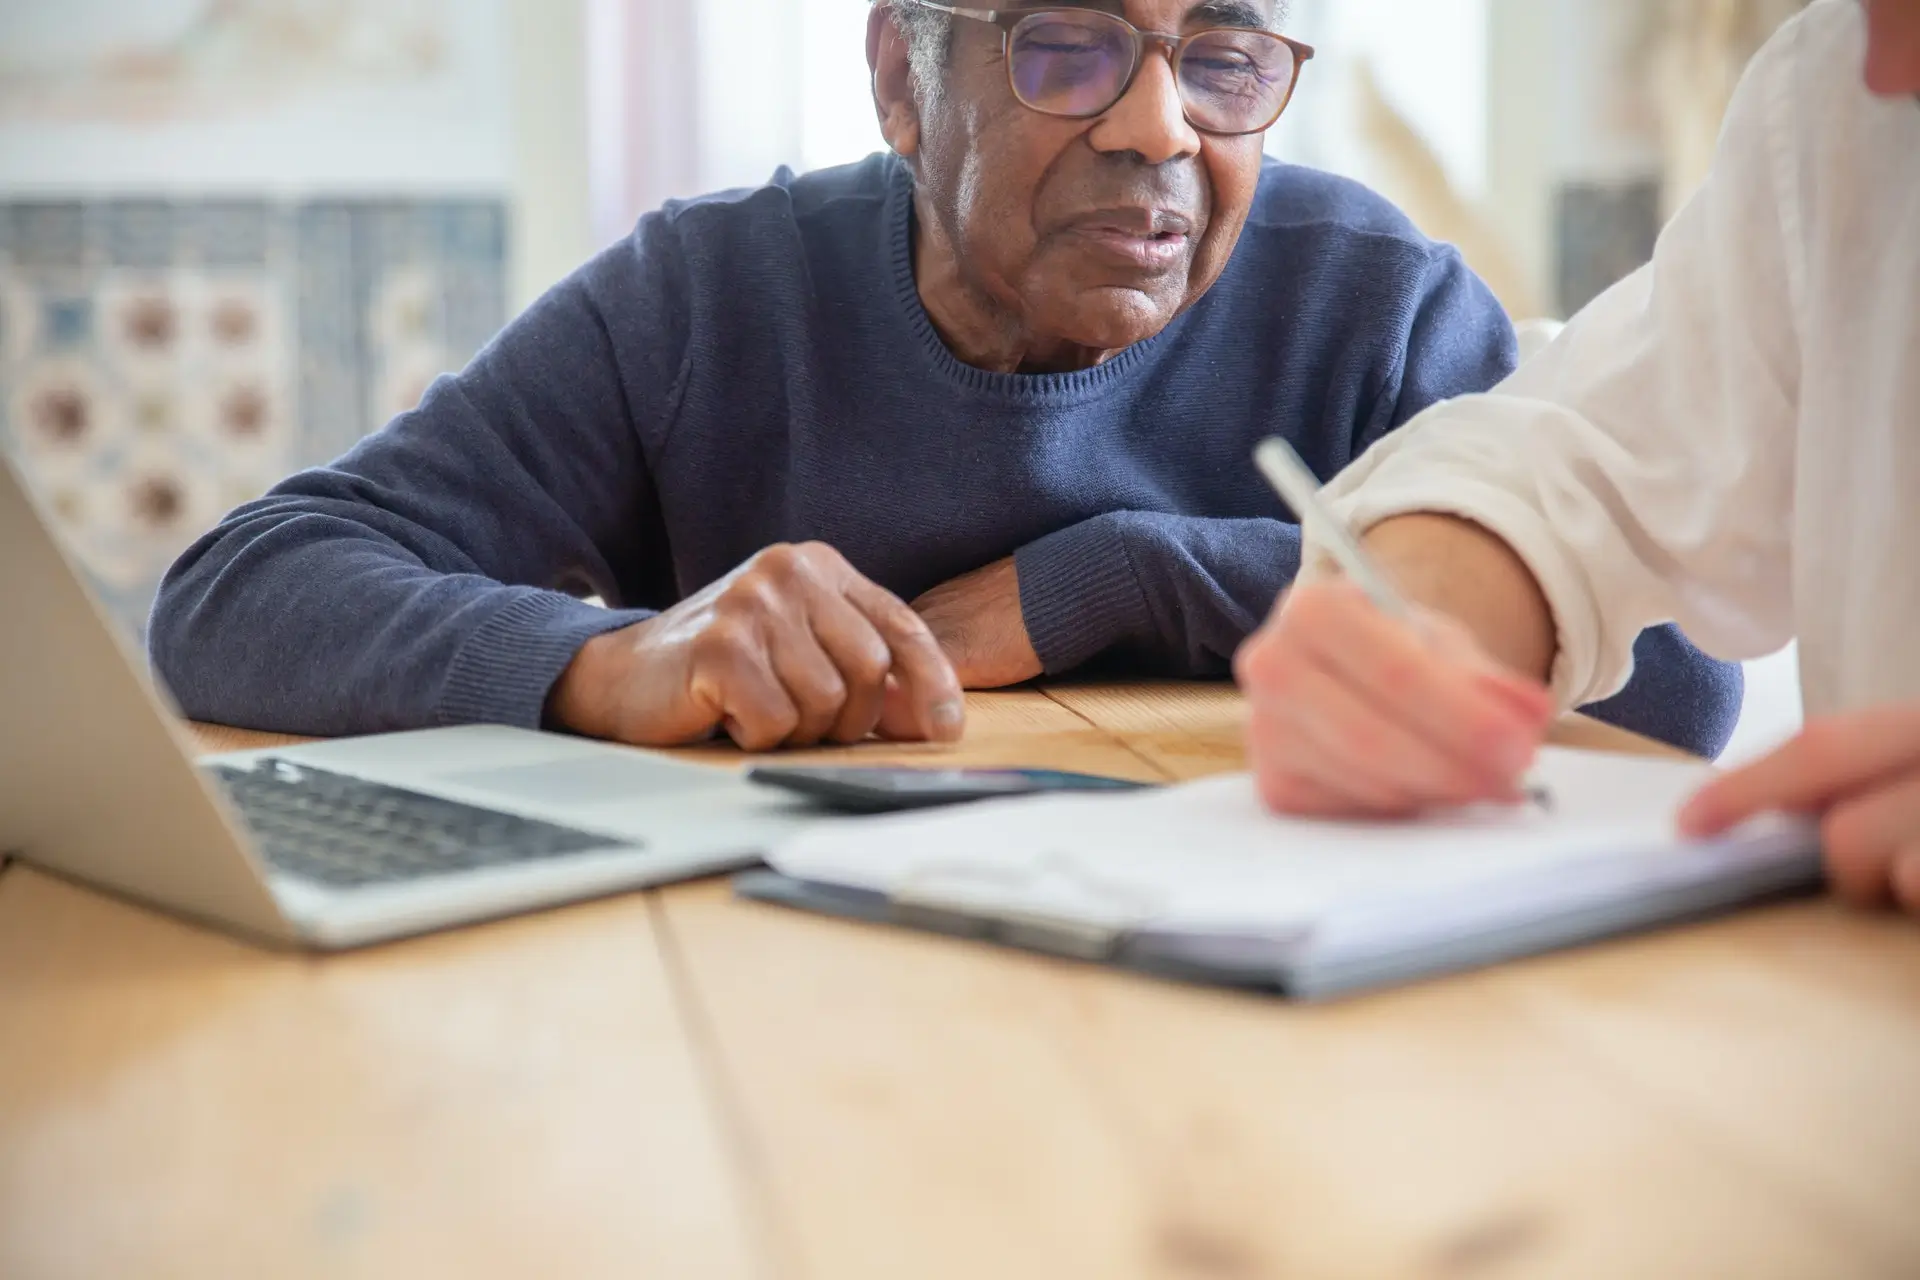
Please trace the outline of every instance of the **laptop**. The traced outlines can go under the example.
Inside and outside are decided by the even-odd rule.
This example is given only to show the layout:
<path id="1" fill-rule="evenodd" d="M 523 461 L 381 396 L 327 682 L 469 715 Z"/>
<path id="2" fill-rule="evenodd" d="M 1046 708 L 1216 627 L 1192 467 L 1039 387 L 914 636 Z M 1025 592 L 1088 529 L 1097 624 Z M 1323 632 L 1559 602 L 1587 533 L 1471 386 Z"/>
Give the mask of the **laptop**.
<path id="1" fill-rule="evenodd" d="M 634 749 L 506 727 L 460 727 L 350 739 L 195 759 L 179 717 L 149 679 L 146 663 L 100 608 L 10 462 L 0 457 L 0 853 L 74 881 L 267 943 L 324 950 L 343 949 L 750 865 L 769 844 L 820 814 L 802 799 L 750 784 L 739 771 L 699 766 Z"/>

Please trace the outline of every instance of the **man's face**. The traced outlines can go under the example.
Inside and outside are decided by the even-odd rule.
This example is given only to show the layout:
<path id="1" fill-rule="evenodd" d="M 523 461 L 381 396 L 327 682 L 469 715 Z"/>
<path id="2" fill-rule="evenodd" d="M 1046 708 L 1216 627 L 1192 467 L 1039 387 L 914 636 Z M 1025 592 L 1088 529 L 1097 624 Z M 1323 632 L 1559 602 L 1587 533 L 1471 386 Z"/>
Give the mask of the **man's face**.
<path id="1" fill-rule="evenodd" d="M 1155 335 L 1219 279 L 1247 218 L 1261 168 L 1262 135 L 1226 137 L 1198 133 L 1185 120 L 1169 58 L 1150 48 L 1127 94 L 1104 114 L 1087 120 L 1048 116 L 1020 104 L 1009 87 L 999 27 L 956 18 L 948 67 L 940 91 L 923 103 L 918 164 L 925 206 L 943 225 L 962 282 L 1011 314 L 1036 338 L 1099 351 L 1118 350 Z M 1277 0 L 1085 0 L 1053 6 L 1096 8 L 1122 15 L 1143 31 L 1176 35 L 1219 26 L 1272 27 Z"/>
<path id="2" fill-rule="evenodd" d="M 1920 95 L 1920 0 L 1864 0 L 1868 15 L 1869 43 L 1866 77 L 1868 86 L 1873 92 L 1887 96 Z"/>

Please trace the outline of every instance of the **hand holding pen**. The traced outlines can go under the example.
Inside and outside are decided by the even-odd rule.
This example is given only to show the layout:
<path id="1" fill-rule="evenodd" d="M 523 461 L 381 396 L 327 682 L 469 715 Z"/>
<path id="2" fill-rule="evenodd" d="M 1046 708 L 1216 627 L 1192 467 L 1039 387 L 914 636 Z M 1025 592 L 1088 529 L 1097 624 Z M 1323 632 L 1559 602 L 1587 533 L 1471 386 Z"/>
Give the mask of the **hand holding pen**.
<path id="1" fill-rule="evenodd" d="M 1522 803 L 1531 797 L 1525 779 L 1555 714 L 1548 690 L 1500 665 L 1454 620 L 1410 606 L 1320 497 L 1318 482 L 1289 446 L 1278 440 L 1262 444 L 1255 461 L 1307 529 L 1310 542 L 1339 566 L 1340 579 L 1306 582 L 1284 596 L 1271 619 L 1239 653 L 1235 667 L 1250 704 L 1249 753 L 1265 799 L 1275 809 L 1304 816 L 1341 817 L 1411 816 L 1431 809 L 1483 802 Z"/>

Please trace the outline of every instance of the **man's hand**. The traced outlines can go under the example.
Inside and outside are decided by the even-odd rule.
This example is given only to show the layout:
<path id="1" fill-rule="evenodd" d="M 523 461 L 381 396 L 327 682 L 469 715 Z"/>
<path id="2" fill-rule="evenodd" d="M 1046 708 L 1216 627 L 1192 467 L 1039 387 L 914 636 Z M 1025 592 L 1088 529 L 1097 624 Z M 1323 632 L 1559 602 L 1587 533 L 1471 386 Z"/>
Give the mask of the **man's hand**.
<path id="1" fill-rule="evenodd" d="M 1236 657 L 1236 672 L 1250 705 L 1249 754 L 1265 802 L 1283 812 L 1316 817 L 1402 817 L 1439 807 L 1520 800 L 1519 779 L 1535 756 L 1553 719 L 1554 706 L 1547 689 L 1489 658 L 1460 624 L 1437 614 L 1422 614 L 1411 627 L 1383 613 L 1353 584 L 1336 582 L 1297 587 Z"/>
<path id="2" fill-rule="evenodd" d="M 858 574 L 832 547 L 777 545 L 753 557 L 737 570 L 652 620 L 590 641 L 562 674 L 548 701 L 549 720 L 574 732 L 638 745 L 667 746 L 699 741 L 721 726 L 744 750 L 860 741 L 877 729 L 887 738 L 953 740 L 964 730 L 964 699 L 955 672 L 923 620 L 895 596 Z"/>
<path id="3" fill-rule="evenodd" d="M 1000 689 L 1039 677 L 1044 671 L 1025 626 L 1015 562 L 1010 557 L 935 588 L 915 600 L 913 609 L 922 616 L 949 658 L 964 689 Z"/>
<path id="4" fill-rule="evenodd" d="M 1766 759 L 1718 779 L 1695 798 L 1681 817 L 1684 832 L 1695 837 L 1711 837 L 1765 811 L 1799 813 L 1819 816 L 1830 880 L 1839 896 L 1860 906 L 1883 906 L 1892 901 L 1920 915 L 1920 703 L 1909 703 L 1813 722 L 1797 738 Z"/>

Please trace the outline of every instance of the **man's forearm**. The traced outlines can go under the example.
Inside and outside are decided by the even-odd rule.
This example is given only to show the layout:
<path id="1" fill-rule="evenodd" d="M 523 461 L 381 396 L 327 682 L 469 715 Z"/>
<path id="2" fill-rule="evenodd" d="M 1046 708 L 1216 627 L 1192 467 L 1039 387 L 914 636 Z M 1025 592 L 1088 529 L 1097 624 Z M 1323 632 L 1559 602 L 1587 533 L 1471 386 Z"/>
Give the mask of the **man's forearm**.
<path id="1" fill-rule="evenodd" d="M 1294 578 L 1299 566 L 1299 528 L 1274 519 L 1201 517 L 1149 511 L 1117 511 L 1102 515 L 1022 549 L 1017 557 L 1023 609 L 1033 642 L 1049 674 L 1059 674 L 1117 648 L 1150 665 L 1153 674 L 1214 679 L 1230 672 L 1232 655 Z"/>
<path id="2" fill-rule="evenodd" d="M 1388 519 L 1370 529 L 1364 540 L 1368 551 L 1405 596 L 1423 606 L 1450 616 L 1469 628 L 1489 653 L 1522 674 L 1544 681 L 1548 678 L 1558 648 L 1553 616 L 1542 590 L 1527 566 L 1506 542 L 1481 526 L 1459 518 L 1435 514 L 1417 514 Z"/>

